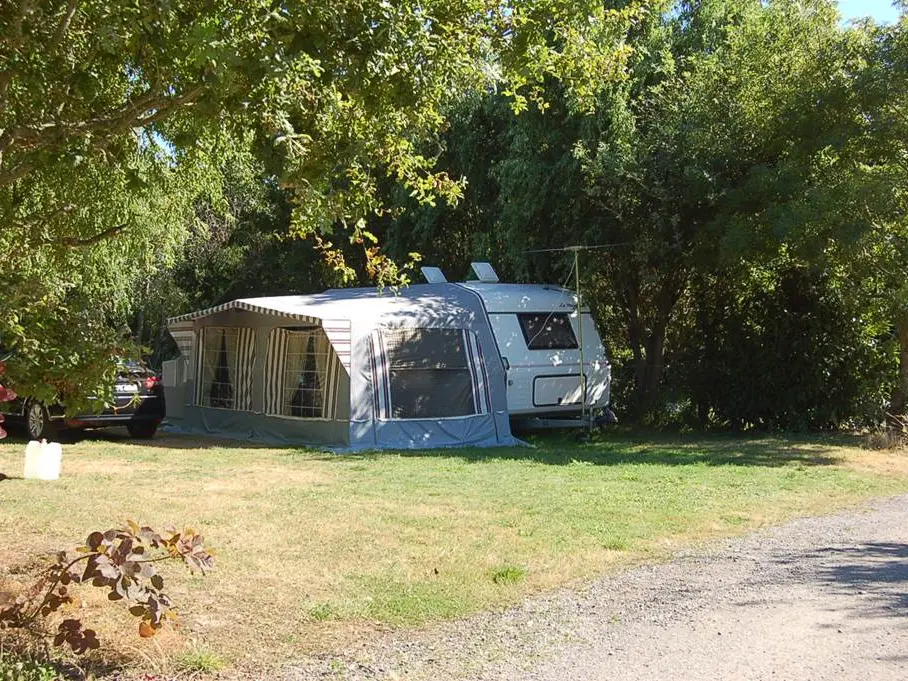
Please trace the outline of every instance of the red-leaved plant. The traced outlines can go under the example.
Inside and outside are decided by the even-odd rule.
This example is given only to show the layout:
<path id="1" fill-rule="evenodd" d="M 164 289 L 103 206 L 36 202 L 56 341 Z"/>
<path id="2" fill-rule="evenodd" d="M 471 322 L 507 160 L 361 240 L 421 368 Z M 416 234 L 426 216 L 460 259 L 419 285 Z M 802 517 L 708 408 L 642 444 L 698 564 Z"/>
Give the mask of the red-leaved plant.
<path id="1" fill-rule="evenodd" d="M 0 384 L 0 403 L 11 401 L 16 399 L 17 395 L 14 391 Z M 6 431 L 1 427 L 5 419 L 4 415 L 0 412 L 0 439 L 4 439 L 7 435 Z M 6 368 L 5 361 L 0 360 L 0 378 L 4 375 Z"/>
<path id="2" fill-rule="evenodd" d="M 182 561 L 191 571 L 204 573 L 213 567 L 212 553 L 204 547 L 203 536 L 190 529 L 180 531 L 167 527 L 162 534 L 128 520 L 125 527 L 90 533 L 85 543 L 73 552 L 62 551 L 57 554 L 54 562 L 44 570 L 32 587 L 17 595 L 5 594 L 8 605 L 0 605 L 0 627 L 46 631 L 36 625 L 68 605 L 78 605 L 77 586 L 86 584 L 106 590 L 109 601 L 125 601 L 130 604 L 129 612 L 140 620 L 138 631 L 142 638 L 152 637 L 166 621 L 176 619 L 171 600 L 163 591 L 164 582 L 155 565 L 163 561 Z M 84 628 L 79 618 L 65 618 L 58 626 L 53 641 L 56 646 L 67 644 L 76 655 L 100 647 L 95 630 Z"/>

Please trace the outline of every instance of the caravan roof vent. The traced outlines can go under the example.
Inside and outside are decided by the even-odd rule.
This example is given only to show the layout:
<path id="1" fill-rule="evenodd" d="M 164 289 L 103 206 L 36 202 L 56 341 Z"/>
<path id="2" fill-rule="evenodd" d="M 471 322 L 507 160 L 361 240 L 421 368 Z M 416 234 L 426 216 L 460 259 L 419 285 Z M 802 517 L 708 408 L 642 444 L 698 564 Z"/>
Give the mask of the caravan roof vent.
<path id="1" fill-rule="evenodd" d="M 420 268 L 422 274 L 428 283 L 432 284 L 441 283 L 446 283 L 448 281 L 440 268 L 435 267 L 424 266 Z"/>
<path id="2" fill-rule="evenodd" d="M 496 283 L 500 281 L 499 277 L 489 262 L 472 262 L 471 267 L 478 280 L 481 282 L 490 283 Z"/>

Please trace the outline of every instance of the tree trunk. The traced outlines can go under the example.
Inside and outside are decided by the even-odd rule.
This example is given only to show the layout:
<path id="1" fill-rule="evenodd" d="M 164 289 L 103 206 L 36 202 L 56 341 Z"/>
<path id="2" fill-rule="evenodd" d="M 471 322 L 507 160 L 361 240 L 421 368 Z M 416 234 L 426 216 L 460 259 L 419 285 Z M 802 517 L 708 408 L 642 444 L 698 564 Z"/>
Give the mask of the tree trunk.
<path id="1" fill-rule="evenodd" d="M 653 308 L 647 321 L 642 318 L 639 307 L 634 306 L 629 312 L 629 339 L 634 357 L 635 379 L 635 419 L 641 419 L 659 407 L 659 399 L 664 368 L 665 346 L 668 326 L 682 287 L 680 276 L 672 275 L 664 279 L 657 294 L 651 304 Z M 637 303 L 639 297 L 635 294 L 628 297 L 633 303 Z"/>
<path id="2" fill-rule="evenodd" d="M 636 291 L 628 296 L 627 318 L 629 342 L 633 357 L 635 394 L 638 402 L 640 393 L 645 382 L 646 368 L 646 354 L 644 348 L 645 342 L 643 326 L 637 301 Z M 639 403 L 635 407 L 635 411 L 639 411 Z M 634 415 L 639 417 L 639 413 Z"/>
<path id="3" fill-rule="evenodd" d="M 646 392 L 646 386 L 648 382 L 647 373 L 648 338 L 646 332 L 646 324 L 641 315 L 639 290 L 638 283 L 633 277 L 629 277 L 627 281 L 623 282 L 623 307 L 626 320 L 629 344 L 632 354 L 634 389 L 634 404 L 623 405 L 627 410 L 627 415 L 630 421 L 638 421 L 646 414 L 642 397 Z"/>
<path id="4" fill-rule="evenodd" d="M 134 334 L 136 341 L 139 345 L 142 345 L 144 332 L 145 313 L 144 308 L 140 306 L 136 313 L 135 326 Z"/>
<path id="5" fill-rule="evenodd" d="M 659 273 L 659 282 L 655 291 L 643 282 L 640 270 L 632 264 L 625 263 L 610 272 L 609 277 L 613 294 L 617 297 L 625 320 L 628 344 L 632 354 L 631 365 L 634 373 L 627 378 L 633 381 L 633 404 L 621 405 L 629 421 L 640 421 L 654 409 L 658 408 L 664 366 L 665 346 L 668 326 L 676 304 L 686 283 L 685 275 L 681 267 L 666 274 Z"/>
<path id="6" fill-rule="evenodd" d="M 136 313 L 135 330 L 134 334 L 136 341 L 139 345 L 143 345 L 143 339 L 145 331 L 145 304 L 151 294 L 151 284 L 150 280 L 146 280 L 145 291 L 145 296 Z"/>
<path id="7" fill-rule="evenodd" d="M 665 343 L 668 318 L 663 318 L 660 310 L 646 344 L 646 364 L 644 381 L 639 396 L 642 407 L 642 413 L 647 414 L 659 406 L 659 398 L 664 365 Z"/>
<path id="8" fill-rule="evenodd" d="M 896 321 L 896 332 L 899 345 L 899 361 L 898 382 L 890 400 L 889 413 L 893 416 L 904 416 L 908 410 L 908 314 L 904 314 Z"/>

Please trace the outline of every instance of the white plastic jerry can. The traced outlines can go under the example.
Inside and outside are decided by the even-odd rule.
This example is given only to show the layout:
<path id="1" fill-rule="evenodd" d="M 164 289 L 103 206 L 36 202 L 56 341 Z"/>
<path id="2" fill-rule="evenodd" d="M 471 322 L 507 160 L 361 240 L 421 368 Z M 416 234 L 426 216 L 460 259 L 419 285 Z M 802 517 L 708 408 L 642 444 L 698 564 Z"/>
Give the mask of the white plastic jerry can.
<path id="1" fill-rule="evenodd" d="M 55 442 L 49 443 L 45 440 L 37 441 L 28 442 L 25 453 L 25 464 L 23 477 L 26 479 L 55 480 L 59 479 L 62 465 L 62 446 Z"/>

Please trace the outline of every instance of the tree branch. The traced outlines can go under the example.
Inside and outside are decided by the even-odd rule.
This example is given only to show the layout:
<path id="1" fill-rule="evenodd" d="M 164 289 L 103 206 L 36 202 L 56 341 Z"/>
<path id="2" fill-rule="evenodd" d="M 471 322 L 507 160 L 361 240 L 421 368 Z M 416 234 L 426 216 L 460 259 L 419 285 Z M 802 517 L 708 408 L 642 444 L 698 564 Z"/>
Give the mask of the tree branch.
<path id="1" fill-rule="evenodd" d="M 4 113 L 7 107 L 8 100 L 8 96 L 7 96 L 9 85 L 16 73 L 15 69 L 7 69 L 0 72 L 0 114 Z"/>
<path id="2" fill-rule="evenodd" d="M 88 238 L 82 239 L 71 237 L 63 237 L 57 242 L 66 247 L 73 248 L 77 248 L 94 245 L 102 241 L 117 235 L 126 228 L 126 223 L 108 228 Z"/>
<path id="3" fill-rule="evenodd" d="M 95 553 L 90 553 L 78 557 L 72 560 L 65 566 L 57 572 L 51 586 L 45 591 L 42 599 L 37 605 L 34 611 L 25 615 L 24 620 L 27 622 L 33 621 L 47 602 L 49 598 L 59 584 L 63 574 L 68 573 L 69 569 L 81 561 L 87 560 L 99 554 Z"/>
<path id="4" fill-rule="evenodd" d="M 56 31 L 50 48 L 55 49 L 59 48 L 75 14 L 79 0 L 70 0 L 66 11 Z"/>
<path id="5" fill-rule="evenodd" d="M 20 4 L 18 13 L 10 24 L 10 28 L 7 39 L 10 45 L 15 48 L 21 46 L 23 42 L 23 25 L 26 15 L 34 8 L 34 3 L 30 0 L 24 0 Z"/>
<path id="6" fill-rule="evenodd" d="M 43 147 L 52 147 L 71 136 L 89 133 L 113 134 L 135 127 L 141 127 L 164 119 L 179 107 L 193 102 L 198 99 L 204 90 L 203 86 L 197 85 L 182 94 L 168 97 L 162 96 L 157 88 L 148 89 L 133 100 L 111 114 L 73 123 L 47 122 L 32 126 L 20 126 L 7 130 L 0 142 L 0 153 L 16 146 L 32 150 Z"/>
<path id="7" fill-rule="evenodd" d="M 25 162 L 21 162 L 11 169 L 4 172 L 0 172 L 0 187 L 2 187 L 12 183 L 18 180 L 28 173 L 34 168 L 33 164 Z M 2 150 L 0 150 L 0 158 L 2 158 Z"/>

